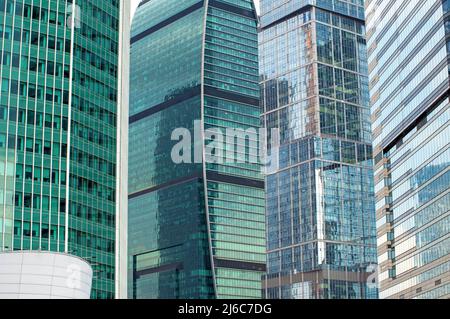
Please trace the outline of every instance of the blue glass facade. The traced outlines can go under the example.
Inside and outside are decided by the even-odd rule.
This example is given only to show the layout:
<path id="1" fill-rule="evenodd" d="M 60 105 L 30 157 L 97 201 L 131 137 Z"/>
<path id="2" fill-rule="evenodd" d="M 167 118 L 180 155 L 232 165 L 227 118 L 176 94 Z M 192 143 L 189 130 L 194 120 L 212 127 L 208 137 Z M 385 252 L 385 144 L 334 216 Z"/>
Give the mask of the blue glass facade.
<path id="1" fill-rule="evenodd" d="M 264 293 L 267 298 L 324 299 L 344 299 L 377 298 L 377 287 L 369 284 L 370 276 L 369 265 L 376 264 L 376 246 L 375 213 L 367 61 L 363 1 L 281 1 L 261 0 L 262 10 L 260 40 L 260 87 L 262 94 L 263 123 L 267 129 L 280 129 L 279 144 L 270 133 L 267 142 L 272 158 L 278 158 L 278 165 L 269 171 L 266 181 L 268 272 L 264 282 Z"/>
<path id="2" fill-rule="evenodd" d="M 378 258 L 380 266 L 380 298 L 425 299 L 448 298 L 450 291 L 450 281 L 447 275 L 450 269 L 449 244 L 449 173 L 449 116 L 449 5 L 448 1 L 435 0 L 414 2 L 406 1 L 384 2 L 368 1 L 367 6 L 368 39 L 372 112 L 374 139 L 376 207 L 378 236 Z"/>
<path id="3" fill-rule="evenodd" d="M 260 128 L 258 70 L 258 48 L 256 15 L 252 1 L 243 0 L 199 1 L 154 0 L 149 2 L 142 2 L 133 21 L 131 47 L 131 79 L 129 181 L 129 296 L 135 298 L 261 298 L 261 277 L 265 270 L 264 184 L 259 164 L 218 162 L 214 163 L 205 160 L 205 147 L 212 141 L 204 136 L 203 131 L 213 128 Z M 191 136 L 192 162 L 196 158 L 195 149 L 201 147 L 200 162 L 176 164 L 172 158 L 172 149 L 178 142 L 171 140 L 172 131 L 179 128 L 187 129 Z M 201 124 L 200 133 L 195 126 L 196 120 Z M 224 144 L 227 151 L 233 144 Z"/>

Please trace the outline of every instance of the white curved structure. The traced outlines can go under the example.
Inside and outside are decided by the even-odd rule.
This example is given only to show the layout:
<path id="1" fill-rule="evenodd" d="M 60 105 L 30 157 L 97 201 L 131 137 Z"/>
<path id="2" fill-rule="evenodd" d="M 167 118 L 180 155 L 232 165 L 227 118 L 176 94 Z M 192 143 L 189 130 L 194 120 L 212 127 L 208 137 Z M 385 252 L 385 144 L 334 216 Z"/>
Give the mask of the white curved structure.
<path id="1" fill-rule="evenodd" d="M 0 299 L 89 299 L 91 291 L 93 272 L 91 267 L 87 262 L 80 258 L 66 254 L 47 252 L 21 252 L 0 252 Z"/>

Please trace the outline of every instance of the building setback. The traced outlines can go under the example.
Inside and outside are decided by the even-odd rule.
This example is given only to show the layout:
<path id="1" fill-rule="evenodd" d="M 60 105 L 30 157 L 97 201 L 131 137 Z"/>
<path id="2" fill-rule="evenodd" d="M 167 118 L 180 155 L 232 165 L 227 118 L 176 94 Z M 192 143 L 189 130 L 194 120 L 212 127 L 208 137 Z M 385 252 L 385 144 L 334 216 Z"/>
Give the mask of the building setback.
<path id="1" fill-rule="evenodd" d="M 266 178 L 266 188 L 268 271 L 264 283 L 265 298 L 325 299 L 377 298 L 377 286 L 371 283 L 371 271 L 376 269 L 376 242 L 373 176 L 367 61 L 363 1 L 314 1 L 261 0 L 262 12 L 260 34 L 260 78 L 262 97 L 263 121 L 267 130 L 280 129 L 279 143 L 275 143 L 274 136 L 269 135 L 268 147 L 273 158 L 278 158 L 278 165 L 272 165 Z"/>
<path id="2" fill-rule="evenodd" d="M 94 269 L 92 298 L 111 298 L 123 296 L 119 291 L 122 275 L 116 265 L 120 250 L 115 245 L 121 218 L 118 209 L 120 196 L 116 186 L 124 176 L 115 172 L 121 166 L 116 154 L 120 151 L 118 121 L 122 117 L 119 83 L 123 68 L 119 61 L 119 56 L 126 32 L 122 32 L 122 22 L 130 23 L 119 17 L 129 15 L 127 1 L 94 1 L 78 0 L 22 1 L 0 0 L 0 238 L 0 250 L 37 250 L 70 253 L 86 259 Z"/>
<path id="3" fill-rule="evenodd" d="M 378 239 L 378 259 L 380 266 L 380 298 L 425 299 L 448 298 L 450 294 L 450 238 L 450 203 L 449 138 L 450 134 L 449 83 L 449 42 L 448 25 L 450 8 L 448 1 L 435 0 L 427 1 L 401 1 L 367 1 L 368 44 L 372 114 L 374 139 L 376 208 Z"/>
<path id="4" fill-rule="evenodd" d="M 258 64 L 257 20 L 253 2 L 248 0 L 212 0 L 208 1 L 188 0 L 154 0 L 142 2 L 133 20 L 131 46 L 130 132 L 129 157 L 129 297 L 137 298 L 261 298 L 261 277 L 265 271 L 264 183 L 259 163 L 234 164 L 228 161 L 221 163 L 206 161 L 206 147 L 212 139 L 202 138 L 206 129 L 213 128 L 260 128 Z M 171 141 L 172 133 L 179 128 L 188 130 L 193 139 L 187 144 L 200 151 L 194 163 L 176 164 L 171 156 L 173 148 L 178 142 L 178 135 Z M 196 134 L 194 126 L 195 120 L 202 123 Z M 235 146 L 233 142 L 223 147 L 228 150 Z"/>

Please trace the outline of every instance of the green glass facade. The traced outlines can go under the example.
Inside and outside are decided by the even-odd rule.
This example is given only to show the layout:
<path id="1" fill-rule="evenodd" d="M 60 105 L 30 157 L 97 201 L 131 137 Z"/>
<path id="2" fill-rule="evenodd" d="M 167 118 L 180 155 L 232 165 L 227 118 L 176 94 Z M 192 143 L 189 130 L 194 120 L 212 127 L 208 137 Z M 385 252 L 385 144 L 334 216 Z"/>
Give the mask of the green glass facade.
<path id="1" fill-rule="evenodd" d="M 141 3 L 133 20 L 131 46 L 130 128 L 129 143 L 129 296 L 135 298 L 261 298 L 261 277 L 265 271 L 265 232 L 264 183 L 259 164 L 213 163 L 205 160 L 205 148 L 213 140 L 202 137 L 207 129 L 243 128 L 260 128 L 257 25 L 256 15 L 252 0 L 197 1 L 155 0 Z M 171 141 L 171 133 L 178 128 L 186 128 L 191 134 L 192 158 L 194 163 L 175 164 L 170 154 L 177 141 Z M 199 161 L 194 161 L 196 146 L 202 150 Z M 224 149 L 228 150 L 235 145 L 224 144 Z M 196 120 L 201 122 L 200 129 L 195 127 Z"/>
<path id="2" fill-rule="evenodd" d="M 120 1 L 54 0 L 47 1 L 27 0 L 20 1 L 0 0 L 0 169 L 0 248 L 6 250 L 37 250 L 67 252 L 87 259 L 95 270 L 92 298 L 113 298 L 115 294 L 116 179 L 116 135 L 118 104 L 119 25 Z"/>

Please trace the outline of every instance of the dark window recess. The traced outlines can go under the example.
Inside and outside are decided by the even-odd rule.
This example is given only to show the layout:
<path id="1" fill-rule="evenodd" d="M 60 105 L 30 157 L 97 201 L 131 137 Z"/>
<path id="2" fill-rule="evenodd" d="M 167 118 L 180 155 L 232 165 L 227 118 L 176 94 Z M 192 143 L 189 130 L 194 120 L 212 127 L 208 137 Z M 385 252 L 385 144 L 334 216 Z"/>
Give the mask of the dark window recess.
<path id="1" fill-rule="evenodd" d="M 158 273 L 162 273 L 170 271 L 177 271 L 185 269 L 183 263 L 174 263 L 172 264 L 162 265 L 158 267 L 146 269 L 141 271 L 135 271 L 134 274 L 134 278 L 137 279 L 143 276 Z"/>
<path id="2" fill-rule="evenodd" d="M 61 199 L 60 202 L 60 212 L 65 212 L 66 207 L 66 203 L 65 199 Z"/>
<path id="3" fill-rule="evenodd" d="M 213 181 L 218 182 L 222 182 L 226 183 L 239 185 L 251 187 L 262 189 L 264 189 L 266 183 L 262 180 L 256 180 L 248 178 L 243 178 L 235 176 L 225 175 L 210 171 L 208 171 L 207 174 L 207 179 Z"/>
<path id="4" fill-rule="evenodd" d="M 383 152 L 379 152 L 375 157 L 375 164 L 378 164 L 383 158 Z"/>
<path id="5" fill-rule="evenodd" d="M 264 264 L 248 262 L 235 261 L 233 260 L 215 259 L 214 262 L 216 267 L 247 270 L 258 271 L 266 271 L 266 265 Z"/>
<path id="6" fill-rule="evenodd" d="M 443 102 L 447 100 L 448 102 L 450 94 L 450 89 L 437 100 L 433 104 L 429 106 L 427 110 L 422 113 L 412 124 L 402 130 L 401 134 L 398 135 L 394 140 L 384 147 L 384 154 L 388 154 L 391 149 L 396 146 L 401 146 L 403 143 L 403 138 L 409 134 L 409 133 L 415 129 L 419 130 L 427 124 L 429 115 Z"/>

